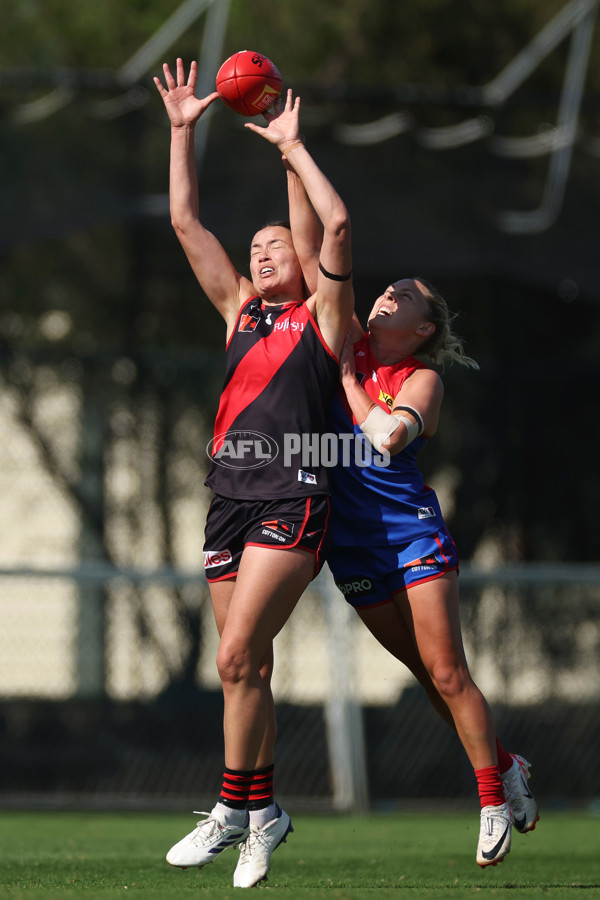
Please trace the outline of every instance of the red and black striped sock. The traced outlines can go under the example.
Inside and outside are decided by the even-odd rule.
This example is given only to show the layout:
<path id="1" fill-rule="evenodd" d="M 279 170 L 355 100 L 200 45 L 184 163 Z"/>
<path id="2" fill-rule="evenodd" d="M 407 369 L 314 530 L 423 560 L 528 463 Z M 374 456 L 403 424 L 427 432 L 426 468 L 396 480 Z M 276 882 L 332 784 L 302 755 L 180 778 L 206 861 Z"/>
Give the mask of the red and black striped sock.
<path id="1" fill-rule="evenodd" d="M 247 809 L 250 790 L 252 783 L 253 771 L 241 771 L 225 768 L 223 776 L 222 788 L 219 799 L 221 803 L 232 808 L 239 809 Z"/>
<path id="2" fill-rule="evenodd" d="M 219 799 L 221 803 L 232 808 L 242 809 L 246 808 L 256 810 L 268 807 L 273 801 L 273 776 L 274 766 L 272 765 L 260 769 L 247 771 L 240 771 L 227 768 L 224 770 L 222 787 Z"/>
<path id="3" fill-rule="evenodd" d="M 252 774 L 252 785 L 251 783 L 248 799 L 248 810 L 257 810 L 265 808 L 269 806 L 273 803 L 273 783 L 274 765 L 255 770 Z"/>

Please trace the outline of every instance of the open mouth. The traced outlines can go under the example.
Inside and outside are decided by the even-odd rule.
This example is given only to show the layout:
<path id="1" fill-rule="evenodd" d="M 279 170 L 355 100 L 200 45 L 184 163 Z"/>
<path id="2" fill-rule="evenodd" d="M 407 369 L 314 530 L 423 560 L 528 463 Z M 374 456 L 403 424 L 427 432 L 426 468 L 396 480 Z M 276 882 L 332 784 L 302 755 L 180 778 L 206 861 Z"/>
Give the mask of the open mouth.
<path id="1" fill-rule="evenodd" d="M 268 275 L 272 274 L 274 272 L 274 268 L 266 266 L 260 269 L 260 274 L 261 276 Z"/>
<path id="2" fill-rule="evenodd" d="M 393 314 L 393 310 L 391 310 L 387 307 L 382 307 L 377 311 L 377 316 L 384 316 L 389 317 Z"/>

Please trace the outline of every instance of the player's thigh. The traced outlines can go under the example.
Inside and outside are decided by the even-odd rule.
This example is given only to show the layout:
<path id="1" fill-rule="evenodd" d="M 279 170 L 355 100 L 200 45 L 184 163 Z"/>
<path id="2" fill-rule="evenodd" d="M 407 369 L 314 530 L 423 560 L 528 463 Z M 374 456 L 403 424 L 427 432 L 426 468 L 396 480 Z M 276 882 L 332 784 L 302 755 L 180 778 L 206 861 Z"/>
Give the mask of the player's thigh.
<path id="1" fill-rule="evenodd" d="M 209 584 L 211 603 L 216 624 L 219 635 L 222 635 L 228 613 L 231 600 L 235 589 L 236 578 L 213 582 Z"/>
<path id="2" fill-rule="evenodd" d="M 413 637 L 401 612 L 395 602 L 391 601 L 381 605 L 361 607 L 356 608 L 357 614 L 374 637 L 386 650 L 400 661 L 408 665 L 408 660 L 412 660 L 415 652 Z"/>
<path id="3" fill-rule="evenodd" d="M 234 589 L 230 598 L 221 640 L 232 641 L 251 650 L 254 656 L 263 659 L 271 643 L 288 619 L 302 594 L 314 576 L 314 554 L 297 549 L 287 549 L 251 546 L 246 546 L 243 552 Z"/>
<path id="4" fill-rule="evenodd" d="M 429 670 L 434 663 L 441 660 L 458 665 L 466 665 L 459 614 L 458 578 L 456 572 L 451 572 L 410 587 L 406 590 L 395 595 L 394 600 L 414 637 L 415 644 L 422 660 Z"/>

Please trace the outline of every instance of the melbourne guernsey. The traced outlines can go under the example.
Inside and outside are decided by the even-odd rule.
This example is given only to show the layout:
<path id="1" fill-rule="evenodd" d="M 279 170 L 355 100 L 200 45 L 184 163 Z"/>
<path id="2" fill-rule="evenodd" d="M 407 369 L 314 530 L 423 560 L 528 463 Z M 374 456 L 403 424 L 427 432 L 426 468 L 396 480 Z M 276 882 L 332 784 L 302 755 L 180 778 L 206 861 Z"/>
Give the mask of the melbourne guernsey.
<path id="1" fill-rule="evenodd" d="M 353 435 L 350 455 L 330 471 L 333 515 L 333 546 L 384 546 L 409 542 L 433 533 L 443 527 L 442 513 L 435 492 L 424 483 L 415 458 L 426 440 L 422 437 L 415 438 L 401 453 L 385 457 L 375 451 L 354 420 L 341 389 L 333 401 L 332 427 L 340 436 L 349 432 Z M 424 364 L 410 356 L 391 366 L 382 366 L 371 353 L 368 337 L 355 344 L 356 375 L 362 386 L 373 400 L 386 411 L 391 411 L 394 400 L 406 378 L 418 368 L 425 368 Z"/>

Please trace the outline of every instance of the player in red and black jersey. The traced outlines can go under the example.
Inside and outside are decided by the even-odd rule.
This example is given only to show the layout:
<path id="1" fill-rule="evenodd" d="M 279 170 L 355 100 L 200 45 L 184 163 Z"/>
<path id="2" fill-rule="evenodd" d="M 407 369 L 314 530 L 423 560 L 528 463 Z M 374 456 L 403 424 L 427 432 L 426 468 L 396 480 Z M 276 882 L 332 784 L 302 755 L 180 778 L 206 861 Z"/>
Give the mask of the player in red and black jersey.
<path id="1" fill-rule="evenodd" d="M 266 127 L 250 122 L 245 126 L 277 147 L 304 188 L 322 229 L 315 289 L 305 300 L 305 282 L 289 227 L 269 225 L 256 232 L 251 244 L 250 278 L 238 273 L 218 239 L 200 223 L 193 132 L 198 119 L 219 96 L 216 92 L 200 100 L 194 94 L 198 66 L 193 62 L 186 81 L 183 63 L 178 58 L 175 76 L 164 66 L 165 85 L 154 79 L 171 121 L 170 199 L 172 224 L 201 287 L 226 322 L 227 371 L 211 447 L 211 467 L 208 483 L 215 493 L 206 525 L 205 564 L 220 641 L 217 664 L 224 692 L 225 771 L 220 799 L 206 820 L 168 852 L 167 861 L 181 867 L 205 865 L 226 847 L 241 844 L 240 858 L 234 876 L 234 886 L 249 887 L 266 877 L 271 852 L 291 830 L 290 818 L 273 801 L 273 757 L 276 727 L 270 684 L 273 641 L 322 562 L 329 521 L 328 489 L 324 470 L 312 456 L 305 461 L 296 449 L 325 430 L 327 408 L 338 378 L 338 360 L 353 312 L 350 224 L 345 206 L 304 145 L 298 131 L 299 100 L 288 91 L 286 103 L 265 114 Z"/>

